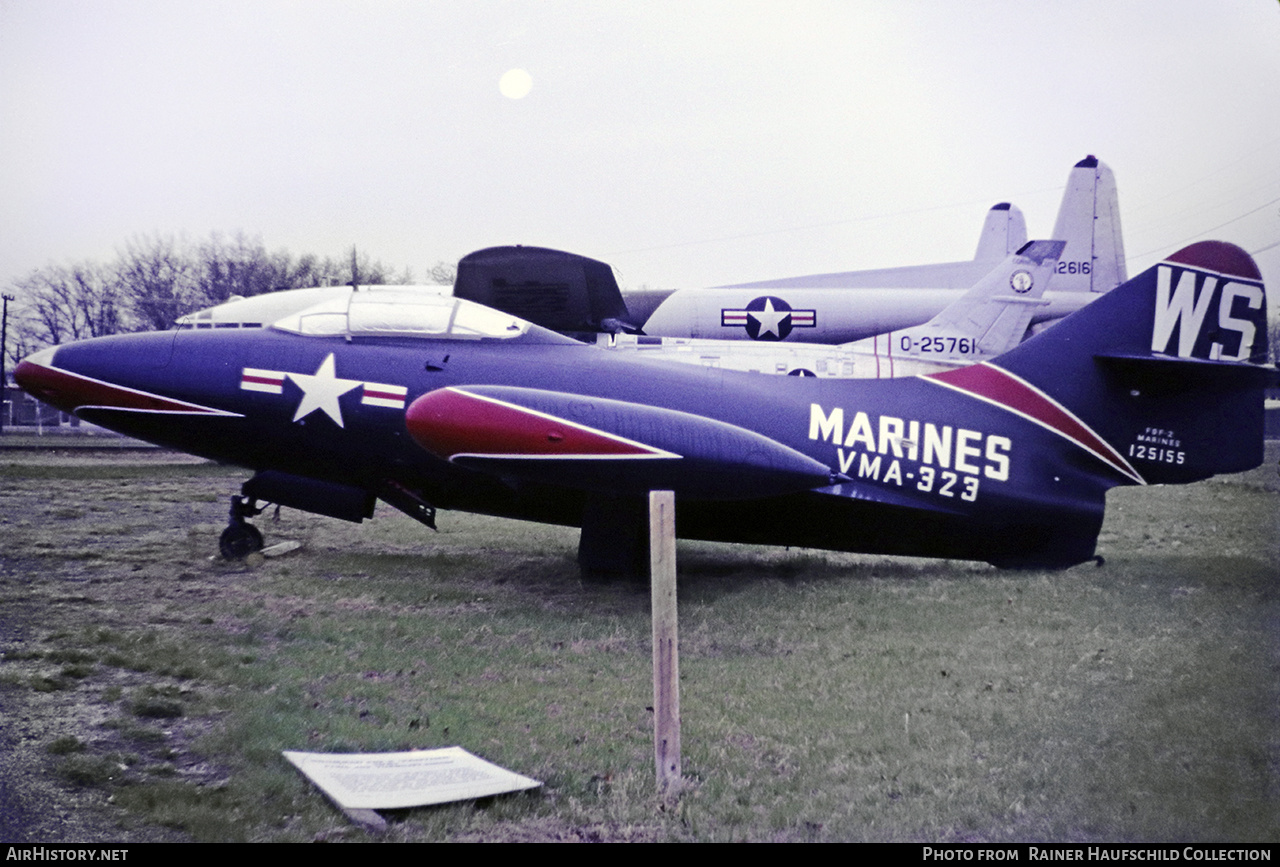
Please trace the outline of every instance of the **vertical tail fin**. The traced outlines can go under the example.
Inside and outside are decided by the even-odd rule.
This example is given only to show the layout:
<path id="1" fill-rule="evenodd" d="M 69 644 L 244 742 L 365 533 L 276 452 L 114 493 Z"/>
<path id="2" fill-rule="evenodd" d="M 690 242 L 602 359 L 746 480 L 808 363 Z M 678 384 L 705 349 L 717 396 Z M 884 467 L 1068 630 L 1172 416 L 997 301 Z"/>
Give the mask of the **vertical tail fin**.
<path id="1" fill-rule="evenodd" d="M 1067 247 L 1060 260 L 1054 286 L 1055 291 L 1106 292 L 1125 281 L 1127 277 L 1118 203 L 1117 185 L 1112 170 L 1091 154 L 1075 165 L 1071 171 L 1057 217 L 1052 238 L 1067 241 Z"/>
<path id="2" fill-rule="evenodd" d="M 1231 244 L 1210 241 L 1192 244 L 992 362 L 935 376 L 947 384 L 1018 413 L 1085 449 L 1101 461 L 1094 468 L 1112 484 L 1129 482 L 1166 483 L 1187 482 L 1255 467 L 1262 461 L 1263 389 L 1280 380 L 1274 367 L 1267 365 L 1266 295 L 1257 266 L 1245 251 Z"/>
<path id="3" fill-rule="evenodd" d="M 1006 202 L 997 204 L 991 208 L 986 216 L 973 261 L 998 261 L 1013 253 L 1025 245 L 1027 241 L 1027 234 L 1025 218 L 1021 210 L 1012 204 Z"/>
<path id="4" fill-rule="evenodd" d="M 966 364 L 1000 355 L 1017 345 L 1023 338 L 1036 309 L 1046 302 L 1041 298 L 1052 277 L 1055 283 L 1054 270 L 1065 246 L 1064 241 L 1032 241 L 1006 258 L 973 287 L 927 322 L 915 327 L 891 332 L 888 337 L 890 347 L 912 347 L 901 351 L 905 354 L 916 355 L 932 361 Z"/>

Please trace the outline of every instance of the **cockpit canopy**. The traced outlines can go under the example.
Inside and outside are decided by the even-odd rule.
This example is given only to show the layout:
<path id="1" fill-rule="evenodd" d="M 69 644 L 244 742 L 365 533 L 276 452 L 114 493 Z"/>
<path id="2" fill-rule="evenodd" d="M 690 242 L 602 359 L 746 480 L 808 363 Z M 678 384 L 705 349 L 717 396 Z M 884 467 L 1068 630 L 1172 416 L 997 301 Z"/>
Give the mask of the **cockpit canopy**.
<path id="1" fill-rule="evenodd" d="M 458 298 L 433 294 L 410 287 L 363 287 L 344 296 L 327 299 L 274 322 L 272 328 L 309 336 L 378 336 L 469 339 L 518 337 L 531 327 L 530 323 L 513 316 Z"/>
<path id="2" fill-rule="evenodd" d="M 329 287 L 284 291 L 232 301 L 185 316 L 177 322 L 179 328 L 269 327 L 305 336 L 396 337 L 440 339 L 510 339 L 534 332 L 555 338 L 555 342 L 570 341 L 517 317 L 449 294 L 449 286 L 393 286 Z"/>
<path id="3" fill-rule="evenodd" d="M 280 318 L 326 300 L 347 297 L 351 291 L 351 286 L 329 286 L 277 291 L 249 297 L 233 296 L 223 303 L 182 316 L 176 320 L 176 328 L 183 329 L 263 328 Z M 438 287 L 443 294 L 448 294 L 448 287 Z M 427 292 L 437 287 L 424 287 Z"/>

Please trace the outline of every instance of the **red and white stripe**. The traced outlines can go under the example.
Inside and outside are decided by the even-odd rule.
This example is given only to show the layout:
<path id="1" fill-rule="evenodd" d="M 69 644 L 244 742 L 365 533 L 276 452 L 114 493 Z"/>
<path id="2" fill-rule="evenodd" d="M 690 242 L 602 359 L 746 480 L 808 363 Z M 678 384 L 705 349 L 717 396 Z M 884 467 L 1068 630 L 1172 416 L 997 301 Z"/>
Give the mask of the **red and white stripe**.
<path id="1" fill-rule="evenodd" d="M 242 372 L 241 389 L 251 391 L 275 394 L 282 394 L 284 381 L 286 376 L 285 372 L 251 368 L 244 368 Z"/>
<path id="2" fill-rule="evenodd" d="M 405 409 L 408 389 L 404 386 L 384 383 L 364 382 L 361 401 L 364 405 L 395 409 Z M 272 394 L 282 394 L 287 372 L 253 368 L 243 368 L 240 388 L 244 390 Z"/>
<path id="3" fill-rule="evenodd" d="M 407 387 L 388 384 L 366 382 L 363 386 L 362 404 L 366 405 L 396 409 L 403 409 L 406 403 Z"/>

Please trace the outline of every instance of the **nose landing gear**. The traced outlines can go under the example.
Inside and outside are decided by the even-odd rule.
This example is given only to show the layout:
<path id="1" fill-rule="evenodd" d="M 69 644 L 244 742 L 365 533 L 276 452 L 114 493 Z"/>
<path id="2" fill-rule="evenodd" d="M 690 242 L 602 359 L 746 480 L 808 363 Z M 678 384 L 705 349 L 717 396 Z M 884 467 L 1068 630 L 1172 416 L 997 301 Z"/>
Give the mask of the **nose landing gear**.
<path id="1" fill-rule="evenodd" d="M 262 533 L 245 519 L 261 514 L 264 509 L 256 506 L 258 500 L 234 494 L 231 498 L 229 525 L 222 533 L 219 540 L 219 550 L 224 558 L 230 560 L 239 560 L 263 548 L 264 540 Z"/>

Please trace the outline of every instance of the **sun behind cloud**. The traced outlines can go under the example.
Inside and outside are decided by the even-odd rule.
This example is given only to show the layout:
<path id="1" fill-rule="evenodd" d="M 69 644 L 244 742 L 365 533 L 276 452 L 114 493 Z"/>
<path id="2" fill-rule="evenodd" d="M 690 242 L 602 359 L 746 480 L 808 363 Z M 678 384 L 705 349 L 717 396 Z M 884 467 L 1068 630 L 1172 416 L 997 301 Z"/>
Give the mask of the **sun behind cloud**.
<path id="1" fill-rule="evenodd" d="M 532 78 L 526 70 L 519 68 L 512 68 L 501 76 L 498 87 L 502 95 L 510 99 L 517 100 L 523 98 L 531 91 L 533 84 Z"/>

